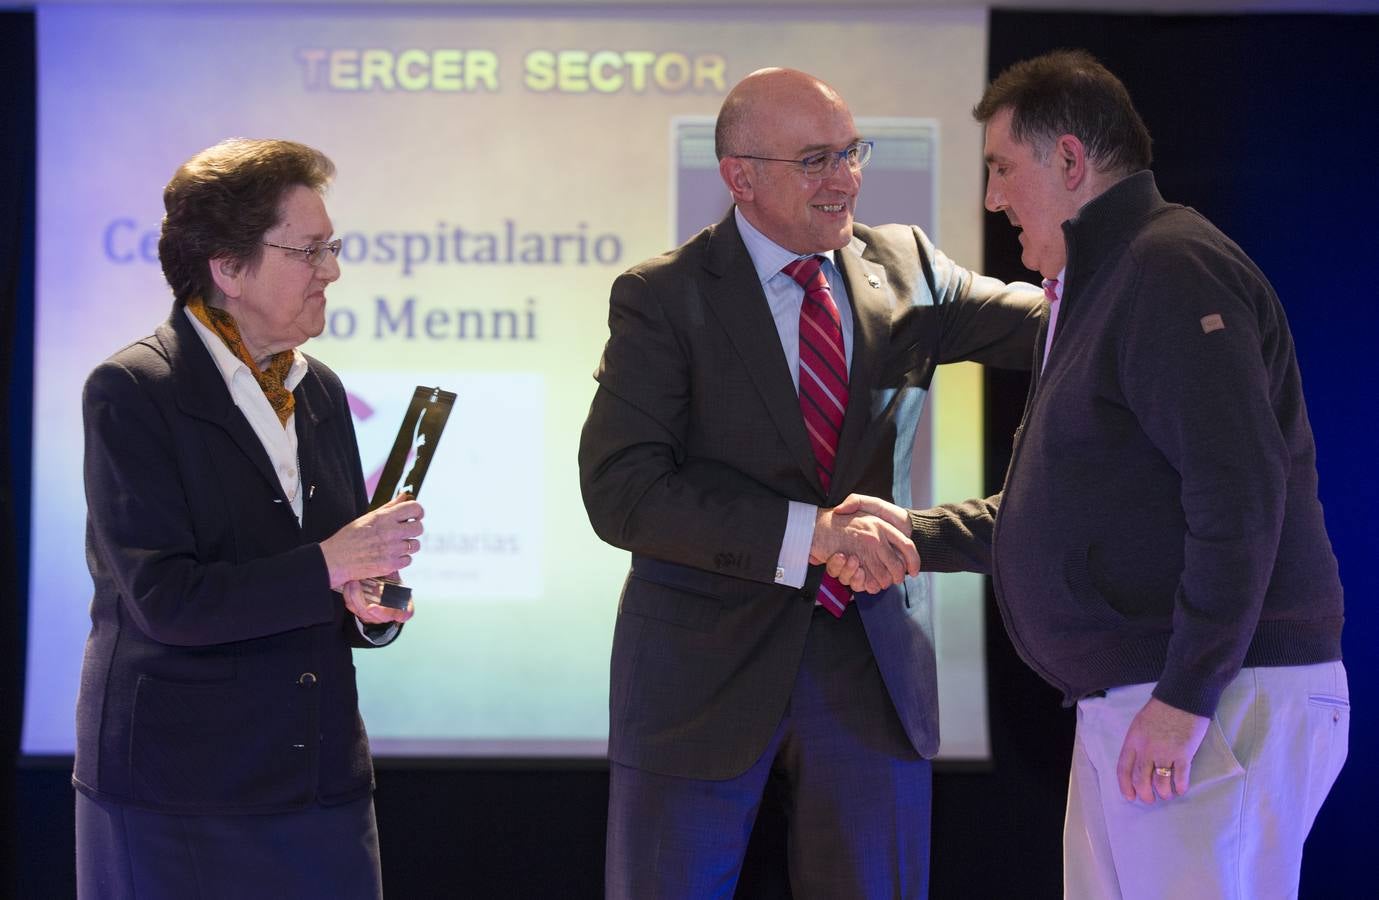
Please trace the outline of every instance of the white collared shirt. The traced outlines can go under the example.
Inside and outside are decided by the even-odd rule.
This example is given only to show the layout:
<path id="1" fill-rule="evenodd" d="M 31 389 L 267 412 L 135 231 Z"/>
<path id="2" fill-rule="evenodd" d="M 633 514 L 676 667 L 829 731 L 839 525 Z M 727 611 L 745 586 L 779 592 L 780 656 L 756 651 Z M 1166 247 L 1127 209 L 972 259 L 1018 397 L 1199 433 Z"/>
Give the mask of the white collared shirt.
<path id="1" fill-rule="evenodd" d="M 804 288 L 780 269 L 801 256 L 782 247 L 763 234 L 744 217 L 739 209 L 735 209 L 735 219 L 769 305 L 797 394 L 799 390 L 799 318 L 804 299 Z M 818 510 L 816 505 L 791 500 L 774 579 L 775 583 L 797 588 L 803 586 L 808 572 L 808 558 Z M 845 281 L 835 259 L 835 251 L 817 254 L 825 259 L 820 269 L 825 275 L 839 313 L 846 359 L 850 372 L 853 347 L 853 317 Z"/>
<path id="2" fill-rule="evenodd" d="M 220 372 L 235 404 L 241 411 L 259 439 L 277 475 L 284 494 L 287 497 L 300 526 L 303 513 L 303 496 L 294 411 L 283 424 L 248 366 L 236 356 L 220 337 L 196 318 L 190 310 L 184 308 L 184 313 L 191 322 Z M 292 392 L 305 376 L 308 366 L 305 356 L 293 347 L 291 365 L 285 380 L 285 388 Z"/>

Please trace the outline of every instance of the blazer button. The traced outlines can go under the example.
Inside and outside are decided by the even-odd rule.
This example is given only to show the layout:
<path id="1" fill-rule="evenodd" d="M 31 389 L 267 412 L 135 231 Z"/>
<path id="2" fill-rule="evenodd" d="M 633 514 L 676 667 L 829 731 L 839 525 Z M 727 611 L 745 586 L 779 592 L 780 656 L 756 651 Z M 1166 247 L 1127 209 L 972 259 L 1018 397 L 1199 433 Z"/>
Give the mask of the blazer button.
<path id="1" fill-rule="evenodd" d="M 312 672 L 304 672 L 299 677 L 297 683 L 304 687 L 313 687 L 317 682 L 317 676 Z"/>

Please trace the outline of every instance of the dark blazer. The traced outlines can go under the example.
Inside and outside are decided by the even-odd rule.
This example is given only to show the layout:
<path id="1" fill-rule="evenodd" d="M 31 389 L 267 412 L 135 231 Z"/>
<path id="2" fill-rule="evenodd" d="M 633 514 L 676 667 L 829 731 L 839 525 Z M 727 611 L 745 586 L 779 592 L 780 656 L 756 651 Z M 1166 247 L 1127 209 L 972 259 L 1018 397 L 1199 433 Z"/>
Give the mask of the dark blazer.
<path id="1" fill-rule="evenodd" d="M 358 708 L 350 646 L 368 646 L 330 584 L 319 543 L 366 510 L 366 496 L 355 436 L 342 384 L 332 371 L 314 359 L 294 394 L 304 510 L 300 527 L 259 440 L 233 400 L 209 353 L 179 306 L 155 333 L 119 351 L 90 374 L 83 395 L 88 562 L 95 590 L 78 700 L 74 786 L 93 797 L 169 812 L 228 813 L 268 812 L 339 803 L 371 791 L 372 765 Z"/>
<path id="2" fill-rule="evenodd" d="M 822 490 L 776 327 L 732 214 L 671 253 L 639 265 L 615 280 L 610 301 L 610 336 L 595 376 L 599 384 L 582 435 L 579 460 L 585 506 L 600 538 L 634 553 L 616 623 L 611 662 L 610 759 L 626 765 L 677 776 L 712 779 L 735 777 L 757 760 L 783 714 L 799 664 L 821 570 L 814 567 L 802 591 L 773 583 L 790 500 L 830 506 L 852 492 L 874 494 L 906 506 L 910 496 L 910 457 L 918 419 L 936 364 L 967 359 L 1016 368 L 1027 367 L 1043 303 L 1036 287 L 1007 286 L 965 271 L 940 254 L 917 227 L 856 227 L 854 241 L 836 254 L 849 293 L 854 323 L 849 402 L 831 491 Z M 927 583 L 917 578 L 857 601 L 877 663 L 908 736 L 918 752 L 932 757 L 939 744 L 932 622 Z"/>

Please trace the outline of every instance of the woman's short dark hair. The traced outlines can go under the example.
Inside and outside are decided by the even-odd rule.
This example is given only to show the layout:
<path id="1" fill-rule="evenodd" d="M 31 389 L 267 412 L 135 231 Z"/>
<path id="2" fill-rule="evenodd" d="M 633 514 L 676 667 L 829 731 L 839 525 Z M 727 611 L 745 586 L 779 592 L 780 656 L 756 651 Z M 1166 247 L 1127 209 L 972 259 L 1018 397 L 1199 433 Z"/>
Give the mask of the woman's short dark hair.
<path id="1" fill-rule="evenodd" d="M 217 294 L 209 269 L 209 259 L 224 255 L 252 272 L 262 259 L 264 235 L 280 222 L 282 201 L 293 186 L 304 186 L 321 193 L 335 173 L 335 166 L 324 154 L 310 147 L 292 141 L 233 138 L 204 149 L 179 167 L 163 191 L 165 212 L 159 243 L 159 259 L 178 306 L 197 295 L 209 301 Z"/>
<path id="2" fill-rule="evenodd" d="M 1082 140 L 1089 162 L 1102 171 L 1128 174 L 1149 167 L 1152 160 L 1151 139 L 1123 84 L 1088 52 L 1081 50 L 1059 50 L 1011 65 L 990 84 L 972 113 L 978 122 L 987 123 L 1002 109 L 1011 109 L 1010 137 L 1033 148 L 1037 158 L 1046 159 L 1054 140 L 1064 134 L 1072 134 Z"/>

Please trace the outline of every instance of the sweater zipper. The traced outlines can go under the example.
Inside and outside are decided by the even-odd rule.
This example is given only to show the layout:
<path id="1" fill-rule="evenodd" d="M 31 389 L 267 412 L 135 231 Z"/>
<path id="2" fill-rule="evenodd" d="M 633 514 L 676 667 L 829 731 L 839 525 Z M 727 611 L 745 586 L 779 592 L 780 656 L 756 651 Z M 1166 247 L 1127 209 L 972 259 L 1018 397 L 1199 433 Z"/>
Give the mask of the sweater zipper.
<path id="1" fill-rule="evenodd" d="M 1017 650 L 1018 655 L 1038 674 L 1067 695 L 1067 685 L 1041 665 L 1030 652 L 1027 643 L 1014 625 L 1006 604 L 998 601 L 998 607 L 1006 630 Z M 1026 428 L 1035 412 L 1034 408 L 1041 373 L 1033 372 L 1031 386 L 1025 409 L 1012 450 L 1011 460 L 1007 470 L 1006 482 L 1015 470 L 1024 443 Z M 999 581 L 998 547 L 1005 502 L 1003 495 L 1002 510 L 998 512 L 993 529 L 992 542 L 993 580 Z M 997 589 L 998 599 L 1001 592 Z"/>

